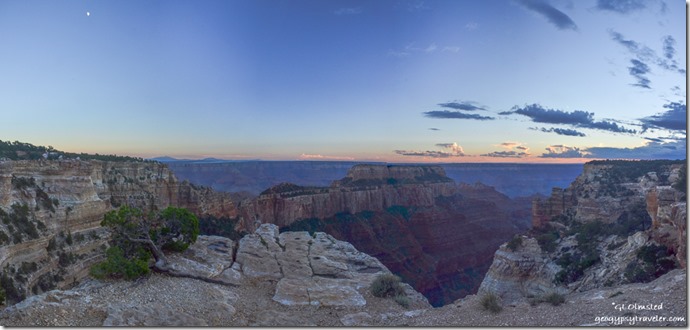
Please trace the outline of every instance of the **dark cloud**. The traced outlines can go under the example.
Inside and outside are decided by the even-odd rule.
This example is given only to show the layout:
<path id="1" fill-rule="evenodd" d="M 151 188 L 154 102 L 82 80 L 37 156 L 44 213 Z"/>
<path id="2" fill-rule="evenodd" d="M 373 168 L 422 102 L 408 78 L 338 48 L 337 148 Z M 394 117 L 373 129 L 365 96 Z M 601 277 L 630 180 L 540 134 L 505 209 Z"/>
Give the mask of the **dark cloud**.
<path id="1" fill-rule="evenodd" d="M 435 128 L 431 127 L 433 128 L 429 128 L 429 130 L 436 131 L 440 131 L 440 129 L 439 128 Z"/>
<path id="2" fill-rule="evenodd" d="M 598 0 L 597 5 L 597 9 L 601 10 L 605 10 L 612 11 L 622 14 L 627 14 L 633 11 L 638 10 L 644 9 L 646 6 L 644 0 Z"/>
<path id="3" fill-rule="evenodd" d="M 482 154 L 481 156 L 493 157 L 506 158 L 521 158 L 530 156 L 530 154 L 525 152 L 509 151 L 497 151 L 486 154 Z"/>
<path id="4" fill-rule="evenodd" d="M 458 110 L 474 111 L 479 110 L 486 110 L 486 107 L 474 105 L 477 103 L 471 101 L 467 101 L 461 102 L 455 101 L 453 102 L 442 103 L 438 104 L 438 105 L 442 107 L 447 108 Z"/>
<path id="5" fill-rule="evenodd" d="M 658 138 L 654 138 L 644 137 L 644 139 L 654 142 L 664 143 L 663 142 L 665 141 L 662 139 Z"/>
<path id="6" fill-rule="evenodd" d="M 671 35 L 667 36 L 663 39 L 663 43 L 664 55 L 667 59 L 672 60 L 675 54 L 675 40 Z"/>
<path id="7" fill-rule="evenodd" d="M 548 132 L 552 132 L 560 135 L 571 136 L 585 137 L 587 135 L 583 133 L 576 130 L 571 129 L 553 128 L 545 129 L 547 128 L 541 128 L 540 131 L 550 133 Z"/>
<path id="8" fill-rule="evenodd" d="M 528 150 L 529 148 L 525 146 L 516 146 L 516 149 L 524 150 Z"/>
<path id="9" fill-rule="evenodd" d="M 577 26 L 573 20 L 569 16 L 545 2 L 541 0 L 522 0 L 518 2 L 528 9 L 533 11 L 545 17 L 549 22 L 553 24 L 558 28 L 562 30 L 568 29 L 577 30 Z"/>
<path id="10" fill-rule="evenodd" d="M 571 125 L 575 127 L 603 130 L 619 133 L 636 133 L 636 131 L 631 129 L 627 129 L 611 121 L 603 121 L 595 122 L 593 118 L 593 113 L 580 110 L 576 110 L 572 112 L 545 108 L 538 104 L 532 104 L 521 108 L 516 106 L 512 108 L 510 112 L 501 112 L 500 114 L 508 115 L 509 114 L 519 114 L 531 118 L 533 122 L 543 123 Z"/>
<path id="11" fill-rule="evenodd" d="M 542 158 L 587 158 L 610 159 L 642 159 L 646 160 L 655 159 L 682 159 L 686 158 L 686 139 L 678 141 L 663 143 L 653 141 L 644 146 L 632 148 L 596 147 L 583 148 L 571 147 L 560 145 L 551 146 L 546 148 L 547 152 L 541 155 Z"/>
<path id="12" fill-rule="evenodd" d="M 432 118 L 453 119 L 464 119 L 485 120 L 494 120 L 495 118 L 487 116 L 483 116 L 475 114 L 467 114 L 459 111 L 440 110 L 436 111 L 432 111 L 424 112 L 424 116 Z"/>
<path id="13" fill-rule="evenodd" d="M 650 85 L 651 82 L 645 75 L 650 72 L 649 67 L 644 63 L 636 59 L 632 59 L 631 62 L 632 66 L 628 68 L 630 75 L 637 79 L 637 83 L 631 85 L 649 89 L 651 88 Z"/>
<path id="14" fill-rule="evenodd" d="M 663 129 L 681 131 L 686 131 L 687 125 L 687 110 L 685 104 L 678 102 L 671 102 L 673 103 L 665 104 L 663 107 L 669 110 L 658 114 L 640 119 L 645 130 L 651 128 Z"/>

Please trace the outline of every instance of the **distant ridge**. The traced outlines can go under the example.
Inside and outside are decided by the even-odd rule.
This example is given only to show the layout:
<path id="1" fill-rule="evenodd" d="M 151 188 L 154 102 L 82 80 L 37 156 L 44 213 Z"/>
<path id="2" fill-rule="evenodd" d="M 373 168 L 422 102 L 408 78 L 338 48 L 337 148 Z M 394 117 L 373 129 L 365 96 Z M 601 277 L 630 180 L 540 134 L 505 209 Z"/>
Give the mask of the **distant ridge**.
<path id="1" fill-rule="evenodd" d="M 151 160 L 160 162 L 165 163 L 179 162 L 192 163 L 217 163 L 238 162 L 261 161 L 261 159 L 237 160 L 230 160 L 214 158 L 194 159 L 179 159 L 168 156 L 162 156 L 148 159 Z"/>

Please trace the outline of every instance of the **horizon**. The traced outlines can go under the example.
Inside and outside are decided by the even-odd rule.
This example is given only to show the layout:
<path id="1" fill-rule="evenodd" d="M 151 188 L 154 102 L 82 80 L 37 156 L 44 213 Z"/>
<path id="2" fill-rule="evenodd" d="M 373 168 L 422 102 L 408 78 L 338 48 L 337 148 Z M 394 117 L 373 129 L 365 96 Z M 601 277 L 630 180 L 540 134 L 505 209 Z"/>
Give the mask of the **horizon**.
<path id="1" fill-rule="evenodd" d="M 402 163 L 548 163 L 582 163 L 598 159 L 685 159 L 687 135 L 686 82 L 687 41 L 686 2 L 642 1 L 491 0 L 461 1 L 430 0 L 332 1 L 295 0 L 209 1 L 80 1 L 8 0 L 0 3 L 0 39 L 6 51 L 0 53 L 0 87 L 7 92 L 0 102 L 5 120 L 0 125 L 0 140 L 18 140 L 71 152 L 111 154 L 150 158 L 167 155 L 175 158 L 278 161 L 303 160 Z"/>

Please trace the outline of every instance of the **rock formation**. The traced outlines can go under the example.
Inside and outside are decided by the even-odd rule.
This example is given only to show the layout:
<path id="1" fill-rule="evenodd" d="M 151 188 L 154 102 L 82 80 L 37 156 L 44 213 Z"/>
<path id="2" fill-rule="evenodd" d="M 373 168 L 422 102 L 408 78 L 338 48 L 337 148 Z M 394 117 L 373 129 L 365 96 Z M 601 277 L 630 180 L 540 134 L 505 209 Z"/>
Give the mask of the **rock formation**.
<path id="1" fill-rule="evenodd" d="M 109 232 L 100 226 L 104 214 L 115 207 L 127 204 L 147 210 L 164 208 L 168 206 L 186 207 L 199 215 L 208 214 L 216 216 L 236 216 L 236 210 L 227 193 L 219 193 L 184 182 L 179 182 L 164 164 L 149 162 L 114 162 L 67 160 L 0 161 L 0 259 L 0 265 L 7 283 L 2 284 L 12 291 L 10 301 L 57 287 L 62 287 L 78 281 L 86 275 L 90 266 L 101 260 Z"/>
<path id="2" fill-rule="evenodd" d="M 217 283 L 214 290 L 208 290 L 205 305 L 215 306 L 213 312 L 220 315 L 196 315 L 171 308 L 172 301 L 155 300 L 144 306 L 133 307 L 131 302 L 109 302 L 85 305 L 108 284 L 91 279 L 77 289 L 65 291 L 53 291 L 29 299 L 2 312 L 0 318 L 5 320 L 61 303 L 64 309 L 80 307 L 99 317 L 103 326 L 219 326 L 226 325 L 212 320 L 219 319 L 229 322 L 237 319 L 238 297 L 235 288 L 251 289 L 257 282 L 268 286 L 274 291 L 272 301 L 283 306 L 306 306 L 324 308 L 357 308 L 366 306 L 369 300 L 376 299 L 369 292 L 371 284 L 377 276 L 390 273 L 384 265 L 374 258 L 358 251 L 349 243 L 336 240 L 331 236 L 324 233 L 290 232 L 279 234 L 277 225 L 263 224 L 254 233 L 245 236 L 238 243 L 220 236 L 199 236 L 196 243 L 183 253 L 170 256 L 171 267 Z M 410 303 L 408 308 L 430 308 L 428 301 L 408 285 L 402 284 Z M 295 318 L 287 323 L 269 323 L 269 325 L 295 326 L 308 324 L 304 319 Z M 355 313 L 343 316 L 343 324 L 350 324 L 363 316 Z M 149 295 L 160 295 L 164 292 L 150 292 Z M 261 315 L 262 311 L 256 310 L 254 317 Z M 281 314 L 282 321 L 290 317 Z"/>
<path id="3" fill-rule="evenodd" d="M 479 292 L 497 294 L 510 303 L 518 303 L 528 298 L 555 292 L 577 292 L 641 281 L 648 281 L 672 269 L 674 264 L 683 268 L 687 265 L 686 242 L 687 205 L 683 193 L 670 186 L 678 179 L 682 161 L 655 161 L 645 162 L 605 161 L 585 164 L 583 173 L 566 189 L 554 188 L 551 197 L 545 200 L 535 200 L 533 204 L 533 230 L 511 249 L 506 243 L 496 252 L 492 265 L 482 283 Z"/>
<path id="4" fill-rule="evenodd" d="M 327 218 L 343 212 L 352 213 L 383 210 L 395 205 L 433 206 L 436 197 L 453 195 L 456 191 L 454 182 L 445 176 L 443 169 L 439 167 L 426 167 L 379 165 L 354 165 L 344 179 L 332 183 L 330 187 L 303 187 L 292 184 L 282 184 L 267 190 L 255 199 L 242 202 L 239 207 L 239 217 L 238 230 L 251 232 L 262 223 L 273 223 L 282 227 L 287 226 L 298 220 L 313 218 Z"/>
<path id="5" fill-rule="evenodd" d="M 520 205 L 494 189 L 480 184 L 454 184 L 439 166 L 405 166 L 359 165 L 353 167 L 346 177 L 324 188 L 307 188 L 289 184 L 281 184 L 267 190 L 255 200 L 240 204 L 240 228 L 250 228 L 262 222 L 273 222 L 287 230 L 325 231 L 337 239 L 349 242 L 362 251 L 377 258 L 392 271 L 428 298 L 433 305 L 439 306 L 476 291 L 491 262 L 491 257 L 500 244 L 517 232 L 529 227 L 529 205 Z"/>

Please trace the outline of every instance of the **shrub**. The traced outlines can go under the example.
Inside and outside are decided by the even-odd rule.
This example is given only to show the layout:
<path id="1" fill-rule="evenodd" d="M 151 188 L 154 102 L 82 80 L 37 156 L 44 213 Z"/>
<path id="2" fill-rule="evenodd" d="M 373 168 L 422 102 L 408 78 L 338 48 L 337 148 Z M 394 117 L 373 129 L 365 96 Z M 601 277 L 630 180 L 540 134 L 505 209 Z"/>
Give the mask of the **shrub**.
<path id="1" fill-rule="evenodd" d="M 493 313 L 498 313 L 502 310 L 502 306 L 500 304 L 499 299 L 495 294 L 491 293 L 488 293 L 483 296 L 482 297 L 480 302 L 483 309 L 489 311 Z"/>
<path id="2" fill-rule="evenodd" d="M 565 302 L 565 297 L 559 293 L 553 292 L 543 297 L 544 301 L 549 303 L 554 306 L 557 306 Z"/>
<path id="3" fill-rule="evenodd" d="M 555 251 L 556 245 L 556 241 L 559 237 L 559 236 L 558 232 L 554 230 L 554 231 L 547 232 L 539 235 L 535 238 L 540 246 L 544 251 L 551 252 Z"/>
<path id="4" fill-rule="evenodd" d="M 93 266 L 90 270 L 91 276 L 100 279 L 108 277 L 119 278 L 123 278 L 127 280 L 132 280 L 140 277 L 149 274 L 148 260 L 152 257 L 149 252 L 142 250 L 139 251 L 137 258 L 129 259 L 124 256 L 124 251 L 120 248 L 115 246 L 110 248 L 106 251 L 107 259 L 104 261 Z"/>
<path id="5" fill-rule="evenodd" d="M 408 296 L 404 294 L 398 294 L 393 298 L 395 302 L 405 308 L 408 308 L 410 304 L 410 300 Z"/>
<path id="6" fill-rule="evenodd" d="M 506 247 L 511 251 L 515 251 L 520 247 L 521 247 L 523 243 L 521 235 L 516 235 L 508 242 Z"/>
<path id="7" fill-rule="evenodd" d="M 382 274 L 377 277 L 372 283 L 370 288 L 373 295 L 377 297 L 394 297 L 398 295 L 404 295 L 404 290 L 400 283 L 400 279 L 398 276 L 391 274 Z"/>

